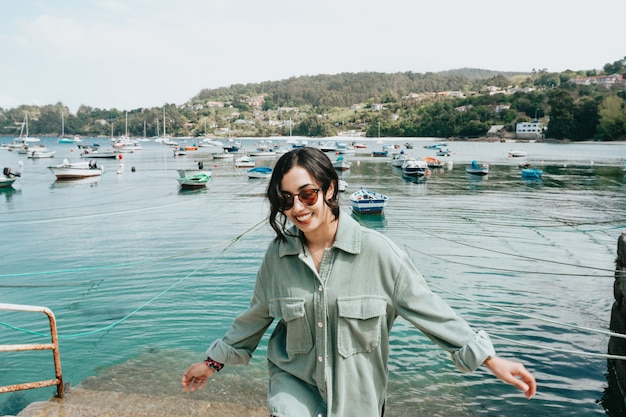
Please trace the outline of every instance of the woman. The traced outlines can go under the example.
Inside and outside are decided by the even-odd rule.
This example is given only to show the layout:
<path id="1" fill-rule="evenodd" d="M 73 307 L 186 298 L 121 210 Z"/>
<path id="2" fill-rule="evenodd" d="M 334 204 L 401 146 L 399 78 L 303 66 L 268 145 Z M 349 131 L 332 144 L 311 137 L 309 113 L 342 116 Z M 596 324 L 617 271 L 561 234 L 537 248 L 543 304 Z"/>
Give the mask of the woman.
<path id="1" fill-rule="evenodd" d="M 286 417 L 320 416 L 355 417 L 384 415 L 389 349 L 389 333 L 396 317 L 402 316 L 450 354 L 457 368 L 465 372 L 473 371 L 483 364 L 496 376 L 522 390 L 529 399 L 536 393 L 535 378 L 521 364 L 498 357 L 486 332 L 474 331 L 441 299 L 429 290 L 422 276 L 405 253 L 383 235 L 361 226 L 347 214 L 341 213 L 337 197 L 338 176 L 327 156 L 318 149 L 306 147 L 293 150 L 283 155 L 276 164 L 267 191 L 270 207 L 269 222 L 277 236 L 267 250 L 257 275 L 253 298 L 247 311 L 237 317 L 228 333 L 209 347 L 206 361 L 193 364 L 183 373 L 182 384 L 185 391 L 202 389 L 208 378 L 227 364 L 247 364 L 262 337 L 275 318 L 280 320 L 268 343 L 267 354 L 269 373 L 268 405 L 271 416 Z"/>

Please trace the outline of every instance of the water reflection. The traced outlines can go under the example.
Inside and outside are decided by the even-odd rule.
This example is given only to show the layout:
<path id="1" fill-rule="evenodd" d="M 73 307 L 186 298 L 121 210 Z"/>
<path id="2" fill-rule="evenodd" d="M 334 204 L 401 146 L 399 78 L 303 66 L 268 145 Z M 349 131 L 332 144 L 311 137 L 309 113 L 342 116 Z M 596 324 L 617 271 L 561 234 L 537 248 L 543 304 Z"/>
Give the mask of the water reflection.
<path id="1" fill-rule="evenodd" d="M 384 212 L 377 214 L 359 214 L 353 211 L 352 212 L 352 217 L 358 222 L 362 225 L 372 229 L 382 229 L 386 226 L 387 222 L 386 221 Z"/>
<path id="2" fill-rule="evenodd" d="M 13 198 L 14 194 L 17 194 L 21 192 L 21 190 L 17 190 L 11 186 L 10 187 L 6 187 L 0 188 L 0 195 L 4 197 L 6 201 L 7 202 L 11 202 Z"/>
<path id="3" fill-rule="evenodd" d="M 95 177 L 90 177 L 78 179 L 57 179 L 51 184 L 50 188 L 53 189 L 68 188 L 82 186 L 86 186 L 93 187 L 97 186 L 99 181 L 101 180 L 101 176 L 93 176 Z"/>
<path id="4" fill-rule="evenodd" d="M 425 184 L 427 180 L 427 178 L 422 176 L 419 176 L 402 174 L 402 177 L 405 181 L 417 184 Z"/>

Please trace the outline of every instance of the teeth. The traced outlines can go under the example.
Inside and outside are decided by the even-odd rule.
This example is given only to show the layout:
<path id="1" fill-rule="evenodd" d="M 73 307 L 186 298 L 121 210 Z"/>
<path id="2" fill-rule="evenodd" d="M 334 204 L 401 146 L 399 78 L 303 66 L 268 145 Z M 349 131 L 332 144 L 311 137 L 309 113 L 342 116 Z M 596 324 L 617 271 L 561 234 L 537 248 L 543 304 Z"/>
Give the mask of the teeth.
<path id="1" fill-rule="evenodd" d="M 304 222 L 311 218 L 313 214 L 311 213 L 308 214 L 304 216 L 296 217 L 297 220 L 301 222 Z"/>

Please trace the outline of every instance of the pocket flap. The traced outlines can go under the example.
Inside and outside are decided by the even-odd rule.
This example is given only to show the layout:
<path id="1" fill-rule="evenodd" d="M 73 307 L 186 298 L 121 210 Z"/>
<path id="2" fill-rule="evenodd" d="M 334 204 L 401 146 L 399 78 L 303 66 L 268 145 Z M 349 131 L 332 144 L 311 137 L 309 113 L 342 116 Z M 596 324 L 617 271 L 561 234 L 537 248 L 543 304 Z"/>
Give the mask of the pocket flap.
<path id="1" fill-rule="evenodd" d="M 279 298 L 270 300 L 269 307 L 269 311 L 271 316 L 282 319 L 286 322 L 288 322 L 305 316 L 305 310 L 304 306 L 305 300 L 304 298 L 297 298 Z"/>
<path id="2" fill-rule="evenodd" d="M 338 298 L 338 312 L 340 317 L 365 320 L 375 317 L 386 315 L 386 299 L 383 297 L 359 297 L 357 298 Z"/>

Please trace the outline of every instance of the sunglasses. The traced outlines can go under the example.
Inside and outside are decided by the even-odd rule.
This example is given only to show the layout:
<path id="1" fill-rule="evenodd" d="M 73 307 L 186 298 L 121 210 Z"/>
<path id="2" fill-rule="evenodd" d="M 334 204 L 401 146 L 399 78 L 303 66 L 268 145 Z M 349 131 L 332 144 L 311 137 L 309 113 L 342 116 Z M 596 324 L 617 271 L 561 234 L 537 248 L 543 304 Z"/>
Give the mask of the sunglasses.
<path id="1" fill-rule="evenodd" d="M 294 204 L 294 198 L 297 197 L 299 201 L 303 204 L 307 206 L 312 206 L 316 204 L 318 199 L 318 194 L 321 188 L 315 189 L 305 189 L 294 195 L 290 193 L 283 191 L 280 192 L 280 196 L 282 197 L 281 206 L 282 210 L 288 210 L 292 208 Z"/>

